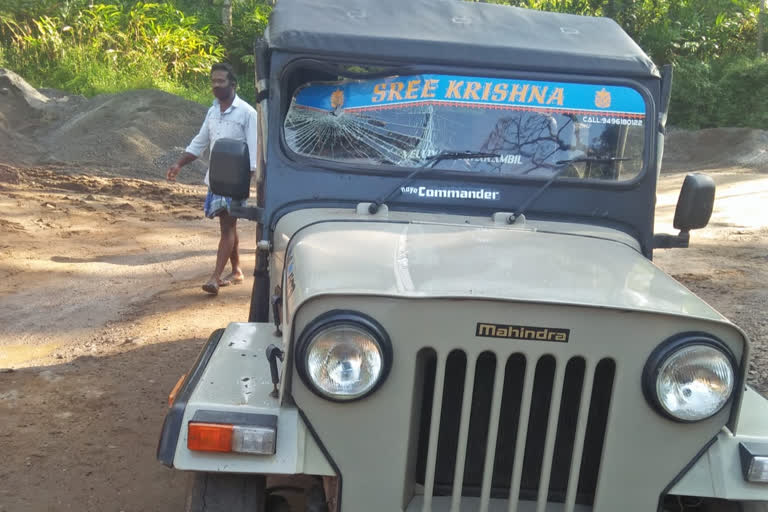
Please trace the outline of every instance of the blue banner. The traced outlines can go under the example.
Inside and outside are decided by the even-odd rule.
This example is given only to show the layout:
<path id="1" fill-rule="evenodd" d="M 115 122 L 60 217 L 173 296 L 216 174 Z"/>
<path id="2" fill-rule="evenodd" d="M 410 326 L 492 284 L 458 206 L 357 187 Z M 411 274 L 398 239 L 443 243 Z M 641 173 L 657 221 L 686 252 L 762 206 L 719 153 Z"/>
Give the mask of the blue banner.
<path id="1" fill-rule="evenodd" d="M 645 103 L 640 93 L 630 87 L 585 84 L 439 75 L 430 74 L 361 81 L 353 81 L 336 84 L 320 83 L 307 85 L 298 92 L 295 99 L 297 106 L 331 112 L 375 110 L 428 104 L 500 109 L 527 110 L 573 114 L 589 114 L 600 113 L 605 115 L 641 119 L 645 117 Z"/>

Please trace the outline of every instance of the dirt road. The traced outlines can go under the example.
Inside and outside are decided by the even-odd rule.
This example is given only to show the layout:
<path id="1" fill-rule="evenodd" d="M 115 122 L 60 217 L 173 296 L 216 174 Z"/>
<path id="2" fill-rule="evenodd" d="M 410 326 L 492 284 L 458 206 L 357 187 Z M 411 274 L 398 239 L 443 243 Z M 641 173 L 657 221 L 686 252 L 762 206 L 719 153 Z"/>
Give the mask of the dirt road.
<path id="1" fill-rule="evenodd" d="M 202 219 L 199 205 L 203 187 L 156 184 L 134 180 L 68 176 L 49 171 L 31 170 L 21 173 L 0 166 L 0 302 L 0 368 L 17 368 L 0 374 L 0 452 L 5 460 L 0 465 L 0 511 L 130 511 L 181 510 L 186 482 L 185 476 L 165 469 L 153 460 L 157 437 L 167 405 L 167 393 L 191 363 L 212 330 L 234 320 L 246 320 L 251 278 L 211 299 L 199 290 L 212 268 L 218 236 L 216 223 Z M 253 229 L 245 226 L 242 249 L 246 273 L 253 271 Z"/>
<path id="2" fill-rule="evenodd" d="M 162 511 L 182 509 L 186 482 L 184 475 L 165 469 L 153 458 L 158 434 L 166 408 L 166 396 L 180 374 L 187 370 L 210 332 L 230 321 L 246 319 L 251 278 L 243 285 L 224 289 L 216 299 L 201 294 L 199 287 L 211 269 L 217 235 L 216 223 L 202 219 L 199 206 L 202 186 L 170 185 L 129 179 L 85 177 L 63 173 L 67 169 L 29 169 L 22 171 L 0 165 L 0 369 L 0 420 L 0 511 Z M 768 296 L 768 220 L 760 205 L 768 204 L 768 175 L 732 169 L 713 172 L 719 183 L 717 207 L 709 229 L 695 232 L 691 249 L 657 251 L 656 262 L 745 329 L 755 342 L 749 382 L 768 393 L 768 324 L 764 314 Z M 658 232 L 671 232 L 671 219 L 682 175 L 670 174 L 663 177 L 658 208 Z M 253 271 L 253 226 L 246 223 L 242 243 L 246 273 Z"/>

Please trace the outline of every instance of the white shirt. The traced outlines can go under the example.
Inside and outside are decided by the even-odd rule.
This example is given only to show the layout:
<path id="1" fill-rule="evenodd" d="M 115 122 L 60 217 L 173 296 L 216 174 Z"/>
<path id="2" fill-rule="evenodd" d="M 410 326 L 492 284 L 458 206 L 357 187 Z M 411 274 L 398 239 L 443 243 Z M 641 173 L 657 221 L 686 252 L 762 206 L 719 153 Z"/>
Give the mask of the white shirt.
<path id="1" fill-rule="evenodd" d="M 195 136 L 185 151 L 198 157 L 209 147 L 212 148 L 218 138 L 229 138 L 246 142 L 249 150 L 251 172 L 255 171 L 257 166 L 258 118 L 257 111 L 246 102 L 235 95 L 232 105 L 222 113 L 219 100 L 215 99 L 212 106 L 208 111 L 199 133 Z M 209 185 L 209 170 L 207 170 L 204 180 L 205 185 Z"/>

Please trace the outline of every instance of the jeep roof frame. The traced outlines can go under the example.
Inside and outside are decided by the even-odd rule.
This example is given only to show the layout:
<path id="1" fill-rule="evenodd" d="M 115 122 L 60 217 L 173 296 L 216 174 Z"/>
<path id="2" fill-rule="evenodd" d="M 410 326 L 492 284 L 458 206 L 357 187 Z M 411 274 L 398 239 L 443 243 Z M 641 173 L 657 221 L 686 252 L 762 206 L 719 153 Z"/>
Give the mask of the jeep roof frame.
<path id="1" fill-rule="evenodd" d="M 269 240 L 279 218 L 296 209 L 331 207 L 354 208 L 357 203 L 371 202 L 398 183 L 409 169 L 384 174 L 356 172 L 341 164 L 297 157 L 286 148 L 282 123 L 290 98 L 284 79 L 301 61 L 404 67 L 411 73 L 464 73 L 479 76 L 513 76 L 522 79 L 586 82 L 633 87 L 644 96 L 647 106 L 647 140 L 644 150 L 645 170 L 636 180 L 619 183 L 556 181 L 528 210 L 527 217 L 551 220 L 565 220 L 615 228 L 637 239 L 645 256 L 652 258 L 655 191 L 660 162 L 657 149 L 664 139 L 660 131 L 661 73 L 645 54 L 613 20 L 543 12 L 505 6 L 448 0 L 396 0 L 385 3 L 369 0 L 280 0 L 274 9 L 263 41 L 256 49 L 260 100 L 269 97 L 268 140 L 265 157 L 270 169 L 265 173 L 261 201 L 264 230 L 259 239 Z M 505 200 L 500 202 L 466 201 L 425 201 L 399 195 L 388 201 L 389 209 L 485 216 L 500 211 L 513 211 L 547 181 L 528 178 L 423 174 L 417 184 L 432 187 L 479 185 L 497 189 Z M 403 10 L 422 21 L 397 25 Z M 531 48 L 532 34 L 540 34 L 541 47 Z M 516 31 L 507 30 L 509 26 L 524 27 Z"/>
<path id="2" fill-rule="evenodd" d="M 582 73 L 588 69 L 590 75 L 618 76 L 632 78 L 660 78 L 660 73 L 651 60 L 614 20 L 602 17 L 591 17 L 539 11 L 509 6 L 452 0 L 390 0 L 383 2 L 372 0 L 280 0 L 273 10 L 265 38 L 272 49 L 298 53 L 307 53 L 363 58 L 509 69 L 521 71 L 549 71 L 556 69 L 565 73 Z"/>

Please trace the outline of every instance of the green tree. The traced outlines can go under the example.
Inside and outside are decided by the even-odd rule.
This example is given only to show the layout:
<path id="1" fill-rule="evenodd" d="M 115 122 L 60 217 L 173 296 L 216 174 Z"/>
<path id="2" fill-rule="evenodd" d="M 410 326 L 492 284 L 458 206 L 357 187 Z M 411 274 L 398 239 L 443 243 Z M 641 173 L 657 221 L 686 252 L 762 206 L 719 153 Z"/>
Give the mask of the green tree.
<path id="1" fill-rule="evenodd" d="M 265 28 L 274 0 L 170 0 L 161 4 L 132 0 L 0 0 L 0 65 L 9 66 L 34 83 L 89 94 L 135 87 L 160 87 L 207 103 L 210 97 L 206 75 L 212 61 L 227 60 L 241 77 L 239 92 L 246 100 L 254 101 L 252 44 Z M 766 48 L 764 16 L 759 15 L 767 0 L 485 0 L 491 3 L 557 12 L 614 18 L 658 64 L 673 63 L 676 67 L 670 122 L 684 127 L 711 126 L 724 123 L 748 126 L 761 126 L 761 112 L 768 111 L 762 86 L 765 82 L 765 58 L 755 58 Z M 227 4 L 231 10 L 231 27 L 221 16 Z"/>

